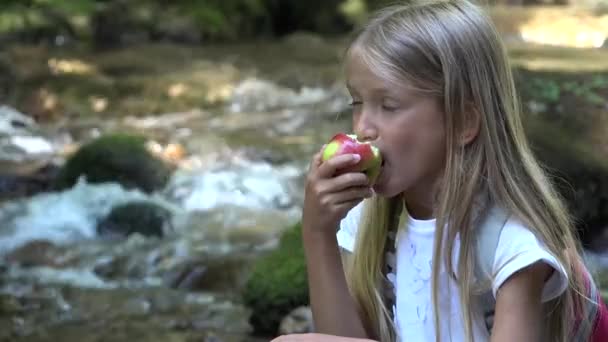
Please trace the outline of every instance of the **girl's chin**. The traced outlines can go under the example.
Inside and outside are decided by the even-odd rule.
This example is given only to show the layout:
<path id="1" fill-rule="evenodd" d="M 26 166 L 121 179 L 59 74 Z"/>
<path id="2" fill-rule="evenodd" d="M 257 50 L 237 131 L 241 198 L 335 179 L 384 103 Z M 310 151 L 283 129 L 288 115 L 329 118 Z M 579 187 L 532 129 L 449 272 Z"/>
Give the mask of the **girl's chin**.
<path id="1" fill-rule="evenodd" d="M 388 185 L 388 178 L 386 173 L 385 173 L 383 169 L 377 180 L 373 186 L 374 187 L 372 187 L 377 196 L 384 197 L 391 197 L 391 193 L 390 188 Z"/>

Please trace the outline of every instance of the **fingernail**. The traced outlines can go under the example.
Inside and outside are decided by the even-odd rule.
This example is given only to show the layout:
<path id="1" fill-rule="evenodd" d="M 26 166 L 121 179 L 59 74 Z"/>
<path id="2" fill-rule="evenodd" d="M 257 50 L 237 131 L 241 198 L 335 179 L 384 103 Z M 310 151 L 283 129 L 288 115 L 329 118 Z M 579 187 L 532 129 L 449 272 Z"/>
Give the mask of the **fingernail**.
<path id="1" fill-rule="evenodd" d="M 353 157 L 353 162 L 356 163 L 360 161 L 361 160 L 361 156 L 358 154 L 354 154 L 352 155 Z"/>

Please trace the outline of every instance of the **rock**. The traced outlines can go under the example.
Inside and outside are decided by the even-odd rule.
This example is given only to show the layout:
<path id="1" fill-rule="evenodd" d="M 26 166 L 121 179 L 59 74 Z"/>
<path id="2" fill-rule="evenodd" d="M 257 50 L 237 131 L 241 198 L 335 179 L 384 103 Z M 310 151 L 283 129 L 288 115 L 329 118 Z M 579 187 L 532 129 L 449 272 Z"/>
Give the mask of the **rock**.
<path id="1" fill-rule="evenodd" d="M 251 256 L 222 256 L 215 258 L 209 258 L 203 261 L 191 261 L 182 265 L 165 277 L 167 282 L 170 287 L 189 291 L 206 291 L 232 293 L 238 293 L 242 291 L 244 287 L 251 269 Z"/>
<path id="2" fill-rule="evenodd" d="M 196 175 L 187 175 L 177 174 L 171 181 L 164 192 L 169 199 L 189 211 L 204 211 L 226 206 L 236 206 L 255 210 L 286 209 L 294 208 L 295 187 L 294 183 L 299 171 L 293 167 L 279 168 L 263 162 L 243 162 L 242 165 L 216 168 Z"/>
<path id="3" fill-rule="evenodd" d="M 37 133 L 38 127 L 33 119 L 8 106 L 0 106 L 0 174 L 5 175 L 27 175 L 35 172 L 49 163 L 56 151 L 52 143 L 47 139 L 41 136 Z"/>
<path id="4" fill-rule="evenodd" d="M 310 333 L 314 332 L 314 326 L 312 312 L 310 306 L 303 306 L 295 309 L 286 316 L 281 322 L 279 329 L 279 334 L 283 335 L 292 334 L 297 334 Z"/>
<path id="5" fill-rule="evenodd" d="M 116 182 L 128 189 L 137 188 L 147 193 L 163 188 L 169 179 L 173 170 L 169 165 L 153 155 L 146 147 L 145 138 L 137 136 L 120 134 L 113 134 L 101 137 L 81 147 L 74 155 L 69 158 L 58 175 L 56 186 L 61 189 L 69 188 L 74 185 L 81 176 L 85 176 L 88 183 Z"/>
<path id="6" fill-rule="evenodd" d="M 134 233 L 138 233 L 144 236 L 154 236 L 161 237 L 173 230 L 171 221 L 172 215 L 170 211 L 156 204 L 142 201 L 143 202 L 133 202 L 114 207 L 108 215 L 97 224 L 97 231 L 100 236 L 121 237 L 126 237 Z"/>
<path id="7" fill-rule="evenodd" d="M 186 16 L 175 16 L 173 17 L 169 17 L 156 23 L 155 32 L 156 39 L 179 43 L 190 44 L 199 44 L 203 38 L 201 30 L 197 26 L 193 19 Z"/>
<path id="8" fill-rule="evenodd" d="M 287 36 L 283 39 L 283 43 L 288 51 L 294 55 L 294 57 L 305 62 L 316 63 L 324 63 L 339 62 L 340 56 L 338 49 L 334 46 L 330 45 L 320 36 L 316 34 L 305 32 L 296 32 Z"/>
<path id="9" fill-rule="evenodd" d="M 269 254 L 260 258 L 254 265 L 253 272 L 247 283 L 243 294 L 244 302 L 252 311 L 250 322 L 256 333 L 266 335 L 276 335 L 281 321 L 289 312 L 301 306 L 309 304 L 307 276 L 303 249 L 301 239 L 301 229 L 299 224 L 284 232 L 278 248 Z"/>
<path id="10" fill-rule="evenodd" d="M 34 172 L 21 172 L 27 174 L 21 175 L 20 174 L 4 175 L 0 174 L 0 200 L 19 198 L 25 196 L 31 196 L 43 192 L 52 190 L 52 185 L 58 171 L 58 167 L 52 164 L 50 164 L 40 168 Z"/>
<path id="11" fill-rule="evenodd" d="M 281 87 L 269 81 L 257 79 L 246 79 L 235 87 L 232 93 L 229 109 L 233 112 L 257 112 L 273 110 L 283 108 L 314 104 L 323 101 L 328 97 L 328 93 L 324 90 L 319 88 L 303 88 L 298 92 L 288 88 Z"/>
<path id="12" fill-rule="evenodd" d="M 0 135 L 6 135 L 10 136 L 22 134 L 30 134 L 32 129 L 36 127 L 35 121 L 30 117 L 20 112 L 13 108 L 6 106 L 2 105 L 0 108 Z"/>
<path id="13" fill-rule="evenodd" d="M 66 265 L 68 261 L 66 257 L 69 253 L 64 247 L 60 247 L 48 241 L 37 240 L 28 243 L 21 247 L 14 250 L 5 256 L 6 263 L 17 264 L 23 267 L 33 267 L 42 266 L 60 268 Z"/>

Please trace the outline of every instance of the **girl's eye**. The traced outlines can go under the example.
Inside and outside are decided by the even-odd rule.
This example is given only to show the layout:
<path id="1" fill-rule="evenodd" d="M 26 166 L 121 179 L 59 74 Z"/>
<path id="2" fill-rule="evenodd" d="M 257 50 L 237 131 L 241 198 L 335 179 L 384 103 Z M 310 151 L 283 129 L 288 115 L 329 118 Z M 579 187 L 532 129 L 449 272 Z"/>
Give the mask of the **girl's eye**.
<path id="1" fill-rule="evenodd" d="M 382 104 L 382 108 L 383 110 L 388 112 L 392 112 L 396 111 L 399 107 L 397 103 L 395 101 L 385 100 Z"/>
<path id="2" fill-rule="evenodd" d="M 382 107 L 383 110 L 389 112 L 393 112 L 397 110 L 399 108 L 395 105 L 393 105 L 383 104 Z"/>
<path id="3" fill-rule="evenodd" d="M 352 100 L 350 104 L 351 107 L 360 106 L 362 103 L 362 101 L 358 101 Z"/>

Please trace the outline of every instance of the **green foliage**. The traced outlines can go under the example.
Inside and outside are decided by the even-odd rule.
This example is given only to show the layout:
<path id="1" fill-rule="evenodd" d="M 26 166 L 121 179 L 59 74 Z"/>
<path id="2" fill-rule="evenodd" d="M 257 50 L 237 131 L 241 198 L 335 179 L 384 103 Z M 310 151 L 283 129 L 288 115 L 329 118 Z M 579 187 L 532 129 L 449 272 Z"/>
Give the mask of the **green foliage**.
<path id="1" fill-rule="evenodd" d="M 96 0 L 3 0 L 0 4 L 0 30 L 9 31 L 23 29 L 30 29 L 37 26 L 64 26 L 69 25 L 69 18 L 80 16 L 89 17 L 95 10 Z"/>
<path id="2" fill-rule="evenodd" d="M 597 90 L 605 89 L 608 88 L 608 77 L 601 75 L 597 75 L 586 81 L 572 81 L 564 82 L 562 86 L 563 89 L 570 92 L 579 97 L 581 97 L 585 100 L 593 104 L 598 105 L 602 105 L 607 101 L 604 97 L 597 93 Z"/>
<path id="3" fill-rule="evenodd" d="M 559 84 L 555 80 L 540 78 L 532 78 L 528 82 L 523 84 L 524 88 L 524 92 L 528 94 L 535 99 L 547 103 L 558 103 L 561 95 L 561 89 Z"/>
<path id="4" fill-rule="evenodd" d="M 253 272 L 246 285 L 244 296 L 244 301 L 247 306 L 252 309 L 252 315 L 250 321 L 257 334 L 272 335 L 276 334 L 281 320 L 292 310 L 300 306 L 309 304 L 306 268 L 304 253 L 301 238 L 301 228 L 299 224 L 285 231 L 281 239 L 279 248 L 256 262 Z"/>
<path id="5" fill-rule="evenodd" d="M 127 188 L 138 188 L 147 193 L 162 188 L 168 180 L 171 174 L 171 169 L 162 161 L 152 155 L 145 146 L 145 141 L 143 137 L 119 134 L 103 136 L 83 146 L 68 160 L 59 173 L 56 186 L 61 189 L 73 186 L 80 176 L 85 176 L 88 183 L 116 182 Z"/>
<path id="6" fill-rule="evenodd" d="M 262 21 L 269 15 L 263 0 L 242 0 L 238 1 L 210 0 L 202 2 L 194 0 L 180 1 L 176 8 L 181 15 L 190 15 L 202 30 L 203 35 L 214 37 L 222 36 L 225 37 L 236 38 L 240 33 L 251 34 L 255 27 L 255 22 Z"/>
<path id="7" fill-rule="evenodd" d="M 608 75 L 603 74 L 581 77 L 570 77 L 566 75 L 555 75 L 548 73 L 529 77 L 523 77 L 520 85 L 524 98 L 539 101 L 548 104 L 557 104 L 563 102 L 565 96 L 573 96 L 579 99 L 584 103 L 597 106 L 603 106 L 607 100 L 603 94 L 608 88 Z"/>
<path id="8" fill-rule="evenodd" d="M 163 30 L 168 26 L 185 28 L 193 36 L 208 40 L 213 39 L 231 40 L 263 35 L 274 34 L 280 35 L 301 30 L 331 33 L 348 29 L 347 20 L 341 8 L 342 4 L 353 0 L 230 0 L 185 0 L 172 2 L 161 0 L 9 0 L 0 2 L 0 32 L 38 29 L 44 27 L 49 35 L 67 32 L 80 38 L 99 37 L 99 30 L 104 38 L 120 39 L 120 35 L 129 35 L 130 32 L 139 33 L 145 32 L 151 36 L 165 37 Z"/>

